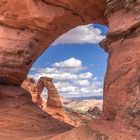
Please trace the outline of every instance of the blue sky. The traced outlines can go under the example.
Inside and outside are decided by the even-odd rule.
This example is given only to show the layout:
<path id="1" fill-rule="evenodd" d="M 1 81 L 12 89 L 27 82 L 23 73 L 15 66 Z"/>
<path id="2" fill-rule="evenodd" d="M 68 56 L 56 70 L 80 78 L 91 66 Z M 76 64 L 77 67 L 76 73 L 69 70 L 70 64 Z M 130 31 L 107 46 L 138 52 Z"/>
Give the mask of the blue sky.
<path id="1" fill-rule="evenodd" d="M 102 91 L 104 75 L 105 75 L 107 59 L 108 55 L 104 51 L 101 47 L 100 49 L 99 43 L 105 36 L 107 32 L 108 28 L 104 26 L 95 24 L 96 25 L 91 25 L 81 26 L 76 28 L 60 37 L 42 54 L 34 64 L 31 69 L 29 75 L 29 76 L 34 78 L 37 79 L 41 76 L 48 76 L 54 78 L 54 82 L 61 96 L 68 97 L 76 97 L 91 96 L 95 96 L 102 95 Z"/>

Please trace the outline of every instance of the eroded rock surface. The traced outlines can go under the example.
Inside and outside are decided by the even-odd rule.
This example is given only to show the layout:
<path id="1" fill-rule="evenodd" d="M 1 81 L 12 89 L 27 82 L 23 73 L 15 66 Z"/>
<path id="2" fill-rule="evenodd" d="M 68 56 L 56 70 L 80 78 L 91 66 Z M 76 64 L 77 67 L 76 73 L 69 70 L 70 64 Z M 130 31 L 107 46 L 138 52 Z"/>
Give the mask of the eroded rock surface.
<path id="1" fill-rule="evenodd" d="M 129 129 L 127 130 L 125 129 L 120 131 L 119 129 L 114 129 L 113 123 L 111 122 L 103 121 L 99 120 L 95 120 L 97 121 L 90 122 L 90 124 L 76 128 L 75 128 L 51 139 L 52 140 L 133 140 L 134 137 L 131 135 L 129 135 Z M 40 138 L 39 140 L 41 140 Z"/>
<path id="2" fill-rule="evenodd" d="M 34 79 L 32 78 L 27 77 L 22 84 L 21 87 L 26 90 L 30 93 L 32 97 L 32 101 L 36 103 L 37 102 L 37 98 L 39 97 L 37 97 L 39 94 L 39 92 L 36 86 L 36 83 Z M 40 104 L 39 102 L 39 105 L 42 105 L 42 99 Z"/>
<path id="3" fill-rule="evenodd" d="M 118 125 L 121 123 L 127 124 L 133 126 L 137 129 L 139 129 L 140 123 L 140 109 L 140 45 L 140 0 L 122 1 L 112 0 L 108 1 L 106 13 L 109 23 L 109 31 L 106 39 L 102 43 L 102 47 L 109 53 L 107 73 L 106 72 L 104 91 L 103 118 L 110 120 L 114 120 Z"/>
<path id="4" fill-rule="evenodd" d="M 117 131 L 116 128 L 125 133 L 123 130 L 127 128 L 131 139 L 133 138 L 139 140 L 140 136 L 139 134 L 140 118 L 140 46 L 139 48 L 140 40 L 140 0 L 107 0 L 106 18 L 105 19 L 104 13 L 106 6 L 105 0 L 56 0 L 21 0 L 23 1 L 15 0 L 0 0 L 0 43 L 1 41 L 0 50 L 0 84 L 15 85 L 20 85 L 26 77 L 30 68 L 35 61 L 50 44 L 61 35 L 71 29 L 79 25 L 82 25 L 90 23 L 96 23 L 107 24 L 106 19 L 108 19 L 109 31 L 106 39 L 102 42 L 102 46 L 109 54 L 107 71 L 104 86 L 104 102 L 102 119 L 106 120 L 113 123 L 112 127 L 113 131 Z M 87 129 L 82 129 L 83 135 L 75 135 L 82 130 L 80 128 L 64 134 L 69 140 L 74 132 L 76 139 L 84 138 L 87 134 Z M 5 93 L 6 98 L 0 102 L 3 110 L 7 107 L 4 104 L 12 106 L 9 101 L 15 93 L 11 92 L 10 96 Z M 123 137 L 119 138 L 114 133 L 107 133 L 118 140 L 125 140 Z M 16 130 L 13 134 L 13 130 L 9 129 L 5 133 L 9 132 L 8 135 L 11 135 L 20 131 Z M 8 116 L 7 110 L 1 113 L 6 115 L 2 119 Z M 108 130 L 106 125 L 104 130 L 101 128 L 97 129 L 101 132 L 105 130 Z M 25 102 L 24 96 L 20 96 L 21 102 Z M 14 98 L 13 103 L 18 102 L 17 98 Z M 63 135 L 62 136 L 54 139 L 64 138 Z M 24 110 L 20 110 L 22 114 L 24 114 Z M 30 115 L 30 109 L 27 114 Z M 1 132 L 5 130 L 7 129 L 1 129 Z M 13 108 L 18 112 L 18 109 Z M 3 126 L 9 127 L 6 125 L 0 125 Z"/>
<path id="5" fill-rule="evenodd" d="M 71 129 L 72 128 L 74 128 L 72 126 L 52 118 L 52 117 L 45 112 L 40 109 L 36 104 L 32 102 L 30 93 L 29 93 L 20 87 L 6 86 L 0 85 L 0 139 L 3 140 L 23 140 L 32 138 L 36 138 L 37 139 L 39 137 L 46 136 L 46 139 L 49 139 L 54 136 Z"/>

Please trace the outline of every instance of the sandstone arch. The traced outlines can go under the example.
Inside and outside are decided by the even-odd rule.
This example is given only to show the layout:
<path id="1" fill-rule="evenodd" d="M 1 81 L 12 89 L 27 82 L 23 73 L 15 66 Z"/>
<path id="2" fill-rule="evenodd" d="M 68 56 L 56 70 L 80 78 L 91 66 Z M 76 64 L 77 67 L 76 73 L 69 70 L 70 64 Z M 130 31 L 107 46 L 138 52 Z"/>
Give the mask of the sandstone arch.
<path id="1" fill-rule="evenodd" d="M 1 74 L 0 79 L 0 83 L 5 84 L 16 85 L 20 85 L 24 79 L 26 79 L 27 74 L 31 66 L 34 62 L 51 43 L 57 38 L 64 33 L 73 28 L 80 25 L 91 23 L 97 23 L 106 24 L 107 22 L 106 18 L 104 18 L 105 0 L 98 0 L 98 2 L 95 0 L 88 0 L 88 4 L 86 0 L 56 0 L 21 0 L 23 1 L 15 0 L 2 0 L 0 3 L 2 6 L 0 9 L 1 16 L 0 21 L 0 31 L 1 37 L 0 35 L 1 42 L 0 53 L 1 51 L 0 58 L 1 56 L 0 65 L 0 72 Z M 91 10 L 94 8 L 95 9 L 91 14 Z"/>
<path id="2" fill-rule="evenodd" d="M 39 92 L 39 93 L 37 97 L 37 100 L 40 100 L 41 96 L 40 98 L 40 95 L 42 92 L 45 86 L 47 88 L 48 92 L 47 106 L 61 108 L 62 106 L 62 104 L 60 98 L 58 94 L 58 92 L 54 85 L 52 81 L 54 79 L 47 77 L 40 77 L 39 81 L 38 81 L 36 89 L 37 88 Z"/>
<path id="3" fill-rule="evenodd" d="M 48 77 L 40 77 L 37 83 L 37 85 L 34 79 L 29 77 L 27 77 L 27 79 L 22 83 L 21 87 L 28 91 L 31 95 L 32 97 L 32 101 L 34 102 L 41 107 L 46 107 L 46 105 L 50 107 L 59 108 L 63 107 L 62 106 L 62 105 L 58 92 L 53 83 L 53 79 Z M 44 104 L 42 99 L 41 94 L 44 88 L 46 88 L 48 92 L 47 91 L 48 95 L 47 101 L 45 106 L 45 104 Z"/>
<path id="4" fill-rule="evenodd" d="M 25 79 L 30 68 L 33 63 L 42 52 L 58 37 L 65 32 L 79 25 L 91 23 L 99 23 L 109 25 L 109 31 L 106 39 L 102 43 L 102 47 L 109 53 L 107 73 L 106 74 L 104 88 L 104 95 L 103 118 L 109 120 L 121 123 L 126 123 L 137 130 L 140 125 L 140 74 L 140 46 L 139 48 L 140 40 L 140 1 L 138 0 L 93 0 L 57 0 L 59 1 L 51 0 L 21 0 L 23 1 L 15 0 L 0 0 L 0 6 L 0 43 L 1 41 L 0 50 L 0 84 L 15 85 L 20 85 L 24 79 Z M 106 16 L 104 18 L 104 11 Z"/>

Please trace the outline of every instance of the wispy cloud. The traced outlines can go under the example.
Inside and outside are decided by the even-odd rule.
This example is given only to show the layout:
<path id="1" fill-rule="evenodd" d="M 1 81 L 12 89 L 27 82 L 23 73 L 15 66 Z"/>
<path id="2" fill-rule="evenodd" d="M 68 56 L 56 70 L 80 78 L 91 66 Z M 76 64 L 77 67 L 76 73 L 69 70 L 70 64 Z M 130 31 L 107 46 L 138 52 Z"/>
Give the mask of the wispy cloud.
<path id="1" fill-rule="evenodd" d="M 92 73 L 88 71 L 83 71 L 84 67 L 81 60 L 75 58 L 71 58 L 66 60 L 58 62 L 57 62 L 51 65 L 51 67 L 41 68 L 32 68 L 32 69 L 34 72 L 34 74 L 30 74 L 29 76 L 36 79 L 37 80 L 42 76 L 46 76 L 51 77 L 54 79 L 54 83 L 58 90 L 61 95 L 69 96 L 74 94 L 78 96 L 83 96 L 90 95 L 88 96 L 95 95 L 102 95 L 103 90 L 102 89 L 103 81 L 94 76 L 93 73 Z"/>
<path id="2" fill-rule="evenodd" d="M 90 25 L 79 26 L 75 28 L 64 34 L 55 41 L 52 45 L 65 44 L 86 44 L 84 43 L 96 44 L 103 40 L 106 37 L 102 35 L 102 31 L 99 29 L 94 27 L 93 25 L 89 24 Z"/>

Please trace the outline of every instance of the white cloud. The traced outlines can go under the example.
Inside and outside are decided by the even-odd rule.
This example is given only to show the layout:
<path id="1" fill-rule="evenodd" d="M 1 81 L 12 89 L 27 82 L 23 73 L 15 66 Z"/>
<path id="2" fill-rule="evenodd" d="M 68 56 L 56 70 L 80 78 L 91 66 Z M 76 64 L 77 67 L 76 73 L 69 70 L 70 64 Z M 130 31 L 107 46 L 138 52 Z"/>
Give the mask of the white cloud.
<path id="1" fill-rule="evenodd" d="M 71 67 L 69 68 L 73 67 L 72 68 L 78 67 L 82 67 L 82 62 L 79 60 L 74 58 L 70 58 L 70 59 L 63 61 L 54 63 L 53 66 L 56 67 L 64 67 L 62 68 L 67 67 Z"/>
<path id="2" fill-rule="evenodd" d="M 92 73 L 87 71 L 85 72 L 82 71 L 82 69 L 73 70 L 73 69 L 77 68 L 81 68 L 85 67 L 83 66 L 81 61 L 75 58 L 70 58 L 70 59 L 52 64 L 53 67 L 42 68 L 38 69 L 33 68 L 32 70 L 36 70 L 36 73 L 34 74 L 28 75 L 31 77 L 36 79 L 36 82 L 41 76 L 45 76 L 50 77 L 54 79 L 54 83 L 56 87 L 61 95 L 78 95 L 80 96 L 89 94 L 87 95 L 91 96 L 98 95 L 102 95 L 102 88 L 103 82 L 97 79 L 99 78 L 95 77 L 94 77 Z M 43 94 L 45 93 L 44 91 Z"/>
<path id="3" fill-rule="evenodd" d="M 82 64 L 81 60 L 79 60 L 75 58 L 71 58 L 64 61 L 58 62 L 57 62 L 53 64 L 52 63 L 52 67 L 59 69 L 60 72 L 62 70 L 63 72 L 65 68 L 65 73 L 67 71 L 69 74 L 69 71 L 77 73 L 76 72 L 80 71 L 78 70 L 83 70 L 84 68 L 82 65 Z"/>
<path id="4" fill-rule="evenodd" d="M 89 86 L 90 84 L 91 83 L 87 80 L 78 80 L 74 81 L 74 84 L 81 86 Z"/>
<path id="5" fill-rule="evenodd" d="M 93 75 L 91 72 L 85 72 L 87 73 L 83 73 L 79 75 L 79 78 L 83 79 L 88 78 L 86 79 L 90 79 L 94 76 Z"/>
<path id="6" fill-rule="evenodd" d="M 94 27 L 94 26 L 90 24 L 88 25 L 79 26 L 69 31 L 58 38 L 52 45 L 65 44 L 86 44 L 84 43 L 96 44 L 103 40 L 106 37 L 101 34 L 103 32 L 99 29 Z"/>

